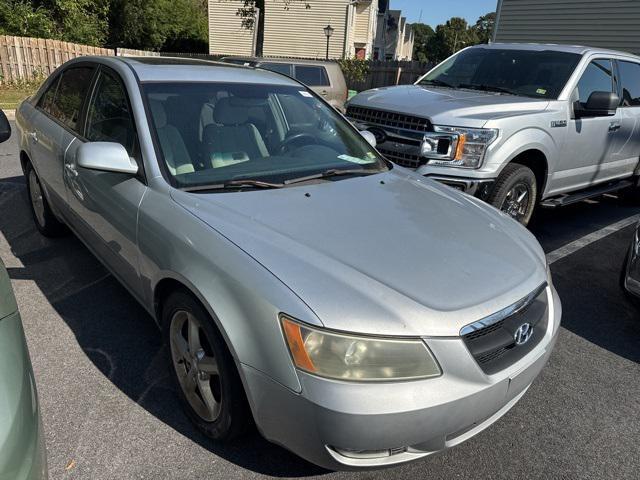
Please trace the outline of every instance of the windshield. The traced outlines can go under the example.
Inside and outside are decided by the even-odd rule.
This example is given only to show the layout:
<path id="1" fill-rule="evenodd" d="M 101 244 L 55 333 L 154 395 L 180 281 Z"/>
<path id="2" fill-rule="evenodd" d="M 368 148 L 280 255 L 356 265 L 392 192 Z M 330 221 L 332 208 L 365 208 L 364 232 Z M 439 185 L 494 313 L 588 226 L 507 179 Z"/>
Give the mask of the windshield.
<path id="1" fill-rule="evenodd" d="M 332 171 L 331 180 L 336 181 L 347 176 L 341 170 L 347 170 L 356 176 L 361 170 L 363 175 L 387 169 L 385 162 L 360 134 L 332 109 L 301 86 L 223 83 L 150 83 L 143 85 L 143 91 L 148 101 L 164 168 L 178 188 L 220 185 L 247 180 L 283 185 L 293 183 L 292 180 Z"/>
<path id="2" fill-rule="evenodd" d="M 442 87 L 475 89 L 536 98 L 557 99 L 566 83 L 580 61 L 580 55 L 565 52 L 478 48 L 472 48 L 463 51 L 442 63 L 418 82 L 419 85 Z"/>

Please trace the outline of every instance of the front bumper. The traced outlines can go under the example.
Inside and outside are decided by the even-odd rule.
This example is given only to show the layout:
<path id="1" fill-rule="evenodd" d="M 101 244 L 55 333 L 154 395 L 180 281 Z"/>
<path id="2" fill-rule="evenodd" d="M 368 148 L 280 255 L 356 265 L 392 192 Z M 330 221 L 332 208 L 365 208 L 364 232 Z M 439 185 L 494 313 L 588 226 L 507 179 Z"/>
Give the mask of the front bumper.
<path id="1" fill-rule="evenodd" d="M 475 196 L 485 201 L 488 197 L 495 182 L 493 179 L 478 179 L 458 177 L 453 177 L 437 175 L 425 175 L 429 178 L 461 191 L 470 195 Z"/>
<path id="2" fill-rule="evenodd" d="M 258 428 L 267 439 L 284 447 L 313 463 L 332 470 L 354 470 L 389 466 L 422 458 L 456 445 L 472 437 L 498 420 L 521 398 L 547 362 L 557 339 L 561 315 L 561 304 L 552 285 L 549 289 L 549 323 L 544 338 L 530 353 L 508 368 L 493 375 L 486 375 L 472 357 L 460 338 L 430 337 L 425 340 L 443 368 L 443 375 L 439 378 L 410 382 L 369 384 L 332 381 L 299 372 L 302 394 L 294 392 L 275 382 L 262 372 L 246 365 L 242 367 L 249 399 Z"/>

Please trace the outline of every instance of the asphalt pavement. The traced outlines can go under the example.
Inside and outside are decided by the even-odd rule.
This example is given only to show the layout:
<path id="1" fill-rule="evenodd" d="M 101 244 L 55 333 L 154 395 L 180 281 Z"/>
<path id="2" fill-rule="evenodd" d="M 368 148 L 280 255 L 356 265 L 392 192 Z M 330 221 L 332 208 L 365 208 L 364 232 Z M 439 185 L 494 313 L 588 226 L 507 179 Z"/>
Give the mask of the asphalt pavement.
<path id="1" fill-rule="evenodd" d="M 411 464 L 387 470 L 358 473 L 328 472 L 309 464 L 280 447 L 268 443 L 255 432 L 226 446 L 208 440 L 194 429 L 180 409 L 168 375 L 169 367 L 157 328 L 150 317 L 73 235 L 52 241 L 39 235 L 32 221 L 14 139 L 0 146 L 0 255 L 9 270 L 25 326 L 41 402 L 51 479 L 250 479 L 267 477 L 341 479 L 636 479 L 640 477 L 640 310 L 627 300 L 617 284 L 620 270 L 634 227 L 605 230 L 601 238 L 584 245 L 579 240 L 640 213 L 640 209 L 611 196 L 558 210 L 541 211 L 530 227 L 548 253 L 567 245 L 578 245 L 552 264 L 554 281 L 563 303 L 563 324 L 558 343 L 549 363 L 521 401 L 503 418 L 481 434 L 451 450 Z"/>

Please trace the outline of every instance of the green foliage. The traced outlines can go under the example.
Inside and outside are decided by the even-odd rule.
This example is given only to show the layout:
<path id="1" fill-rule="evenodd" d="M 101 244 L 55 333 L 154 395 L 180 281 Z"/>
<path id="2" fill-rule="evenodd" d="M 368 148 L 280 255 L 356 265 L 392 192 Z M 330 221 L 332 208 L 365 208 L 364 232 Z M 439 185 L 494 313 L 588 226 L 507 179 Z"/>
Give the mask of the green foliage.
<path id="1" fill-rule="evenodd" d="M 414 60 L 439 62 L 463 48 L 480 43 L 488 43 L 492 34 L 495 22 L 495 13 L 489 13 L 480 17 L 474 26 L 469 26 L 465 19 L 457 17 L 450 18 L 445 24 L 438 25 L 434 31 L 430 26 L 422 24 L 412 24 L 415 34 Z"/>
<path id="2" fill-rule="evenodd" d="M 491 39 L 495 25 L 496 17 L 496 13 L 492 12 L 487 14 L 480 17 L 475 24 L 474 29 L 478 38 L 479 43 L 488 43 Z"/>
<path id="3" fill-rule="evenodd" d="M 370 69 L 369 61 L 360 59 L 353 57 L 355 58 L 344 58 L 337 61 L 340 66 L 344 75 L 348 85 L 356 84 L 365 81 Z"/>
<path id="4" fill-rule="evenodd" d="M 99 46 L 125 47 L 152 50 L 170 49 L 176 51 L 207 52 L 208 39 L 207 0 L 0 0 L 0 34 L 49 38 L 84 44 Z"/>
<path id="5" fill-rule="evenodd" d="M 413 59 L 422 62 L 427 62 L 429 59 L 429 50 L 428 48 L 430 39 L 435 35 L 435 32 L 431 26 L 423 24 L 413 24 L 412 26 L 414 34 L 414 46 Z"/>
<path id="6" fill-rule="evenodd" d="M 20 36 L 33 36 L 47 38 L 54 37 L 56 32 L 56 26 L 51 16 L 49 11 L 42 7 L 34 7 L 30 1 L 26 0 L 5 0 L 0 2 L 0 34 Z"/>

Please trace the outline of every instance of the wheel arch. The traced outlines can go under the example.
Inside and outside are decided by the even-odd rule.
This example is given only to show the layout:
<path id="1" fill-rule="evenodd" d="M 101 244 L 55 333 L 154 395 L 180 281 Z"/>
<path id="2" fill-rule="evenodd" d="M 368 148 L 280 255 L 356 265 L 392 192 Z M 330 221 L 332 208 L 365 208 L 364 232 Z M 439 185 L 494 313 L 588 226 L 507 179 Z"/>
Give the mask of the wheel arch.
<path id="1" fill-rule="evenodd" d="M 539 194 L 539 200 L 542 199 L 547 184 L 549 169 L 549 165 L 547 157 L 540 149 L 532 148 L 519 153 L 510 159 L 504 166 L 510 163 L 517 163 L 525 166 L 531 169 L 535 176 Z"/>

